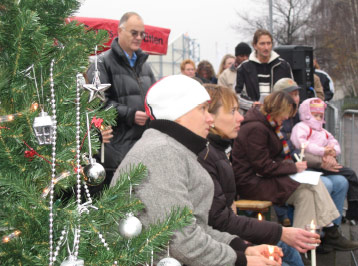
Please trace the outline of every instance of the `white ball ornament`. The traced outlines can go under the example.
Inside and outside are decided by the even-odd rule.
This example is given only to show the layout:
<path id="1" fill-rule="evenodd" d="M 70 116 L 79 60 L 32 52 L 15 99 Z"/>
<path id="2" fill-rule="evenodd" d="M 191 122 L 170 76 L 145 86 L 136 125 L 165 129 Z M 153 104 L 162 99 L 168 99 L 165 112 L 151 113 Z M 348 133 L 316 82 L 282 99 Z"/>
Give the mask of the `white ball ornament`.
<path id="1" fill-rule="evenodd" d="M 175 259 L 170 257 L 169 257 L 161 259 L 158 263 L 157 266 L 182 266 L 182 264 Z"/>
<path id="2" fill-rule="evenodd" d="M 119 224 L 119 231 L 122 236 L 128 239 L 134 238 L 140 234 L 142 230 L 142 225 L 141 221 L 137 218 L 131 213 L 129 213 L 126 218 L 121 220 Z"/>
<path id="3" fill-rule="evenodd" d="M 84 266 L 84 260 L 77 258 L 77 260 L 74 256 L 70 255 L 72 256 L 69 256 L 66 260 L 62 262 L 60 266 Z"/>

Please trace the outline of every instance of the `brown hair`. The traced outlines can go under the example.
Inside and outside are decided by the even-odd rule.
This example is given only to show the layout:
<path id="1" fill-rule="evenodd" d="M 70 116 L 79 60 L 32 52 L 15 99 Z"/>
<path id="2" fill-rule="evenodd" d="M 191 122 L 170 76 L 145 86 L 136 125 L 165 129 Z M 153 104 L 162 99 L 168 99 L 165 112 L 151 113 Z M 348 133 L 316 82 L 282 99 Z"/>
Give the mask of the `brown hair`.
<path id="1" fill-rule="evenodd" d="M 210 99 L 208 112 L 212 114 L 217 114 L 219 108 L 222 106 L 226 112 L 229 112 L 236 103 L 238 107 L 239 105 L 238 99 L 234 91 L 231 89 L 227 87 L 219 85 L 213 84 L 206 84 L 208 83 L 204 84 L 203 85 L 209 94 L 211 99 Z M 210 130 L 211 133 L 224 137 L 216 127 L 211 127 Z"/>
<path id="2" fill-rule="evenodd" d="M 271 117 L 275 118 L 281 115 L 287 114 L 290 117 L 294 116 L 297 107 L 296 104 L 290 94 L 285 91 L 276 91 L 267 96 L 264 100 L 264 102 L 260 109 L 261 112 L 265 115 L 271 115 Z"/>
<path id="3" fill-rule="evenodd" d="M 230 111 L 234 104 L 239 104 L 238 99 L 234 91 L 231 89 L 227 87 L 219 85 L 213 84 L 206 84 L 208 83 L 204 84 L 203 85 L 209 94 L 211 99 L 210 98 L 209 109 L 209 113 L 214 114 L 216 114 L 218 110 L 221 106 L 223 106 L 225 111 Z"/>
<path id="4" fill-rule="evenodd" d="M 320 65 L 318 63 L 316 59 L 313 60 L 313 65 L 315 69 L 320 69 Z"/>
<path id="5" fill-rule="evenodd" d="M 220 64 L 219 69 L 217 75 L 218 78 L 219 76 L 224 70 L 224 66 L 227 60 L 227 59 L 232 58 L 236 60 L 236 57 L 230 54 L 226 54 L 223 58 Z"/>
<path id="6" fill-rule="evenodd" d="M 193 61 L 190 59 L 186 59 L 182 61 L 180 65 L 180 68 L 182 72 L 185 68 L 186 63 L 187 64 L 191 64 L 194 68 L 194 72 L 196 69 L 195 65 L 194 61 Z"/>
<path id="7" fill-rule="evenodd" d="M 197 69 L 197 73 L 200 77 L 204 77 L 202 75 L 202 71 L 207 71 L 208 75 L 209 75 L 209 79 L 213 77 L 215 77 L 215 73 L 214 69 L 212 65 L 209 61 L 205 60 L 201 60 L 203 61 L 199 62 Z"/>
<path id="8" fill-rule="evenodd" d="M 273 38 L 270 32 L 264 29 L 258 29 L 254 34 L 253 41 L 253 45 L 256 45 L 258 41 L 261 36 L 266 35 L 270 37 L 272 44 L 273 42 Z"/>

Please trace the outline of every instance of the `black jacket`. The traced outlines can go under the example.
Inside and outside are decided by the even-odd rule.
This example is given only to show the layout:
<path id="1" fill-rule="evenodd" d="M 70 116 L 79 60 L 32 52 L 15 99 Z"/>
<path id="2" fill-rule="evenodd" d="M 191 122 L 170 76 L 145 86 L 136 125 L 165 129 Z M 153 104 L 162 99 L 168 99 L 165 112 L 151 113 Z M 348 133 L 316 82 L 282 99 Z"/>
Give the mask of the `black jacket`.
<path id="1" fill-rule="evenodd" d="M 250 56 L 249 60 L 244 61 L 237 69 L 237 77 L 235 90 L 240 96 L 240 108 L 247 110 L 251 107 L 253 102 L 260 100 L 260 92 L 259 88 L 257 67 L 261 64 L 255 55 L 254 51 Z M 278 56 L 278 54 L 272 51 L 271 59 L 267 65 L 271 70 L 271 82 L 270 87 L 273 88 L 273 86 L 279 79 L 287 77 L 288 78 L 293 78 L 291 68 L 288 62 Z"/>
<path id="2" fill-rule="evenodd" d="M 333 98 L 334 94 L 335 93 L 331 91 L 330 82 L 332 82 L 327 73 L 323 71 L 315 69 L 315 73 L 319 78 L 324 91 L 325 99 L 323 100 L 327 101 L 331 100 Z"/>
<path id="3" fill-rule="evenodd" d="M 140 50 L 136 51 L 137 58 L 134 68 L 131 67 L 124 52 L 118 43 L 118 37 L 113 40 L 111 45 L 111 49 L 98 56 L 98 69 L 100 73 L 100 77 L 101 83 L 110 83 L 111 86 L 105 93 L 107 99 L 106 106 L 113 106 L 118 111 L 117 120 L 117 125 L 113 129 L 113 137 L 110 143 L 105 145 L 105 161 L 104 166 L 106 170 L 115 171 L 117 167 L 129 150 L 142 135 L 147 126 L 140 126 L 134 123 L 134 119 L 136 111 L 145 111 L 144 106 L 144 100 L 147 92 L 150 86 L 155 83 L 155 78 L 150 67 L 146 62 L 148 55 Z M 88 79 L 92 81 L 95 67 L 93 63 L 87 71 Z"/>
<path id="4" fill-rule="evenodd" d="M 231 206 L 236 196 L 236 188 L 234 172 L 225 151 L 230 145 L 231 141 L 223 139 L 217 135 L 210 134 L 208 138 L 210 143 L 209 150 L 205 149 L 199 155 L 198 160 L 204 168 L 208 171 L 212 178 L 214 183 L 214 199 L 209 214 L 209 224 L 215 229 L 237 235 L 241 238 L 256 244 L 277 244 L 281 237 L 282 231 L 282 227 L 276 223 L 265 221 L 259 221 L 256 219 L 237 215 L 232 211 Z"/>

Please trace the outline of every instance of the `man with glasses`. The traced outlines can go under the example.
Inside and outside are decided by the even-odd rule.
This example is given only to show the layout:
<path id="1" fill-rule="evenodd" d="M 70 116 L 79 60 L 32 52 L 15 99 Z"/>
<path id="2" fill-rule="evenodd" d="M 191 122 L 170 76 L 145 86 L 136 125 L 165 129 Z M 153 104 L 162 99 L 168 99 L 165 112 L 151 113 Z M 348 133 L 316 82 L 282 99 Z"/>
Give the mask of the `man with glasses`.
<path id="1" fill-rule="evenodd" d="M 144 99 L 150 86 L 155 83 L 155 78 L 150 67 L 146 62 L 148 55 L 141 50 L 140 46 L 145 36 L 145 30 L 142 18 L 136 12 L 127 12 L 121 17 L 118 28 L 118 37 L 114 39 L 111 45 L 111 49 L 98 56 L 98 69 L 100 73 L 100 80 L 102 84 L 110 82 L 111 86 L 105 93 L 106 99 L 106 108 L 116 108 L 117 112 L 117 125 L 112 129 L 102 131 L 102 140 L 105 144 L 105 155 L 104 166 L 106 170 L 107 176 L 103 184 L 108 185 L 112 178 L 114 172 L 126 154 L 142 135 L 143 131 L 147 128 L 148 120 L 144 107 Z M 87 71 L 87 75 L 90 82 L 93 78 L 95 66 L 93 63 Z"/>

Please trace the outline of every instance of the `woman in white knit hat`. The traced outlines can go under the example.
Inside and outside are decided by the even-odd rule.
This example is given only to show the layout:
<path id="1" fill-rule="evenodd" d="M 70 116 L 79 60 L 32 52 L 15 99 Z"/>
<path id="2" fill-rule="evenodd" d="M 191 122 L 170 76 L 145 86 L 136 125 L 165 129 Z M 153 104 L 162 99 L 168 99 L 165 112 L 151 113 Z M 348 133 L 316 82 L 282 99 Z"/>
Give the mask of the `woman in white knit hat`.
<path id="1" fill-rule="evenodd" d="M 204 265 L 208 266 L 233 265 L 280 265 L 282 253 L 279 248 L 275 248 L 277 262 L 264 257 L 267 250 L 267 245 L 250 247 L 241 239 L 236 236 L 214 230 L 208 224 L 208 214 L 214 195 L 214 186 L 210 176 L 197 160 L 198 153 L 207 147 L 207 137 L 213 118 L 208 112 L 208 102 L 211 98 L 204 87 L 195 80 L 183 75 L 177 75 L 164 78 L 152 86 L 147 93 L 145 105 L 147 114 L 151 119 L 150 127 L 146 130 L 141 138 L 128 153 L 117 170 L 112 181 L 112 187 L 119 180 L 121 171 L 126 171 L 130 165 L 142 163 L 148 168 L 148 177 L 136 188 L 136 194 L 145 205 L 145 211 L 140 215 L 140 219 L 144 226 L 155 223 L 159 220 L 163 221 L 174 207 L 187 207 L 192 210 L 194 217 L 192 224 L 179 231 L 175 232 L 170 244 L 170 255 L 185 265 Z M 252 264 L 254 257 L 256 264 Z"/>

